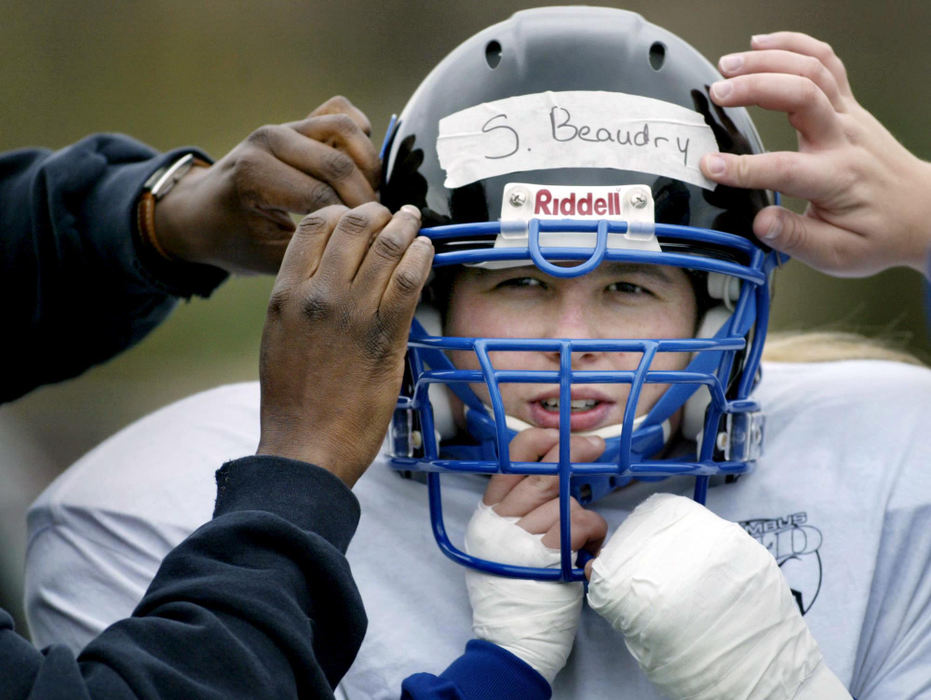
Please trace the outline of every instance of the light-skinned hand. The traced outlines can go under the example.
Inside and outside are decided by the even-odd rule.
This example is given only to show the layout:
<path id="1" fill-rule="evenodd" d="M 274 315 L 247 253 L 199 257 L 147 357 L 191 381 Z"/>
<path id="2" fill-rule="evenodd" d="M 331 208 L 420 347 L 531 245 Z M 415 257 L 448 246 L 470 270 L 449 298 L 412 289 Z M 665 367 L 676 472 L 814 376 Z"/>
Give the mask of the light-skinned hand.
<path id="1" fill-rule="evenodd" d="M 769 207 L 758 213 L 753 226 L 754 234 L 767 244 L 825 273 L 837 276 L 866 276 L 894 266 L 907 266 L 926 273 L 931 236 L 931 165 L 914 156 L 874 117 L 857 102 L 851 90 L 844 65 L 828 44 L 801 33 L 780 32 L 752 37 L 751 50 L 723 56 L 718 65 L 725 79 L 711 85 L 711 99 L 720 106 L 756 106 L 785 113 L 798 135 L 798 151 L 750 155 L 708 154 L 701 161 L 702 172 L 716 182 L 731 186 L 770 189 L 810 202 L 802 216 L 781 207 Z"/>

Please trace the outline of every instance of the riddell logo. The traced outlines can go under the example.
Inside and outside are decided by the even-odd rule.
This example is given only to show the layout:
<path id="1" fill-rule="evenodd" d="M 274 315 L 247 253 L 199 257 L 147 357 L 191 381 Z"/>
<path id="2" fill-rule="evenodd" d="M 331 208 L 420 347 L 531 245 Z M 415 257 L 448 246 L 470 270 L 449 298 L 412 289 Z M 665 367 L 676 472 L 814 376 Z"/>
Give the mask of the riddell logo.
<path id="1" fill-rule="evenodd" d="M 571 217 L 576 216 L 617 216 L 621 214 L 620 193 L 614 192 L 600 193 L 596 196 L 592 191 L 571 192 L 567 195 L 562 197 L 554 197 L 550 189 L 541 189 L 536 192 L 534 207 L 534 215 L 561 216 Z"/>

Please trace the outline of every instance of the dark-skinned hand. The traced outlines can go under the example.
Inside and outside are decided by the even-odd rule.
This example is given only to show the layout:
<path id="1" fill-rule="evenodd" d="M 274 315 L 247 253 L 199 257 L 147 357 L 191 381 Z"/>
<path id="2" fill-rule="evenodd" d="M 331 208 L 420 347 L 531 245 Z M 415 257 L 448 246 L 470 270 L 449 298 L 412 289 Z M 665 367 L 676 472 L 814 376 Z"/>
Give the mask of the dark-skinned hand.
<path id="1" fill-rule="evenodd" d="M 330 470 L 351 487 L 374 459 L 385 435 L 401 386 L 408 333 L 420 294 L 431 269 L 433 250 L 430 240 L 418 235 L 421 219 L 417 208 L 407 205 L 393 215 L 380 204 L 370 203 L 351 209 L 332 205 L 302 219 L 286 252 L 270 300 L 262 341 L 260 364 L 261 404 L 261 436 L 257 453 L 277 455 L 309 462 Z"/>
<path id="2" fill-rule="evenodd" d="M 335 203 L 353 207 L 375 200 L 380 170 L 379 154 L 369 137 L 371 129 L 368 118 L 344 97 L 334 97 L 313 111 L 306 119 L 285 124 L 261 126 L 209 168 L 193 167 L 155 207 L 155 235 L 162 248 L 174 259 L 188 262 L 209 264 L 233 273 L 276 273 L 295 226 L 290 214 L 303 215 Z"/>

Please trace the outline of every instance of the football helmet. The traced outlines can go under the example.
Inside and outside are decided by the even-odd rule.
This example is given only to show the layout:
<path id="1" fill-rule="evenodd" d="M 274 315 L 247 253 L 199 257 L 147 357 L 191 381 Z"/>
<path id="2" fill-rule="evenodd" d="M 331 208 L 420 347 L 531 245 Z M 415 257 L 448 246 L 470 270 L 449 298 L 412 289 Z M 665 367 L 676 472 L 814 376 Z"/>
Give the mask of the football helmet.
<path id="1" fill-rule="evenodd" d="M 635 479 L 659 479 L 674 475 L 695 476 L 695 498 L 702 503 L 710 476 L 736 476 L 751 469 L 762 447 L 763 414 L 750 395 L 756 383 L 770 306 L 771 274 L 782 258 L 752 236 L 753 215 L 775 200 L 772 193 L 713 185 L 697 166 L 703 152 L 758 153 L 763 148 L 746 110 L 716 107 L 709 99 L 709 85 L 720 77 L 715 68 L 684 40 L 633 13 L 609 8 L 555 7 L 522 11 L 466 40 L 433 69 L 389 128 L 383 151 L 382 200 L 392 211 L 409 202 L 421 208 L 423 230 L 435 246 L 434 275 L 409 337 L 407 374 L 390 431 L 390 464 L 406 474 L 426 474 L 434 533 L 442 550 L 457 562 L 502 575 L 580 581 L 584 573 L 569 553 L 569 496 L 586 504 Z M 443 336 L 443 316 L 454 266 L 536 266 L 550 276 L 566 278 L 584 275 L 606 261 L 681 267 L 689 272 L 701 318 L 694 338 L 499 338 Z M 443 522 L 441 481 L 444 472 L 558 474 L 563 555 L 559 570 L 518 567 L 472 558 L 451 542 Z M 509 382 L 558 385 L 560 438 L 558 462 L 519 462 L 509 459 L 508 445 L 516 432 L 528 426 L 506 414 L 500 388 Z M 630 385 L 623 423 L 598 430 L 608 447 L 596 463 L 572 463 L 569 448 L 572 387 L 588 383 Z M 585 371 L 573 368 L 573 353 L 636 353 L 640 363 L 633 371 Z M 495 367 L 492 353 L 542 351 L 560 358 L 552 372 Z M 657 353 L 685 353 L 689 358 L 684 371 L 661 371 L 650 366 Z M 669 387 L 647 412 L 635 415 L 641 389 L 652 382 Z M 456 368 L 449 359 L 449 351 L 474 352 L 480 370 Z M 449 418 L 449 393 L 466 407 L 457 424 Z M 670 418 L 681 415 L 681 430 L 671 435 Z M 484 385 L 483 400 L 469 385 Z"/>

